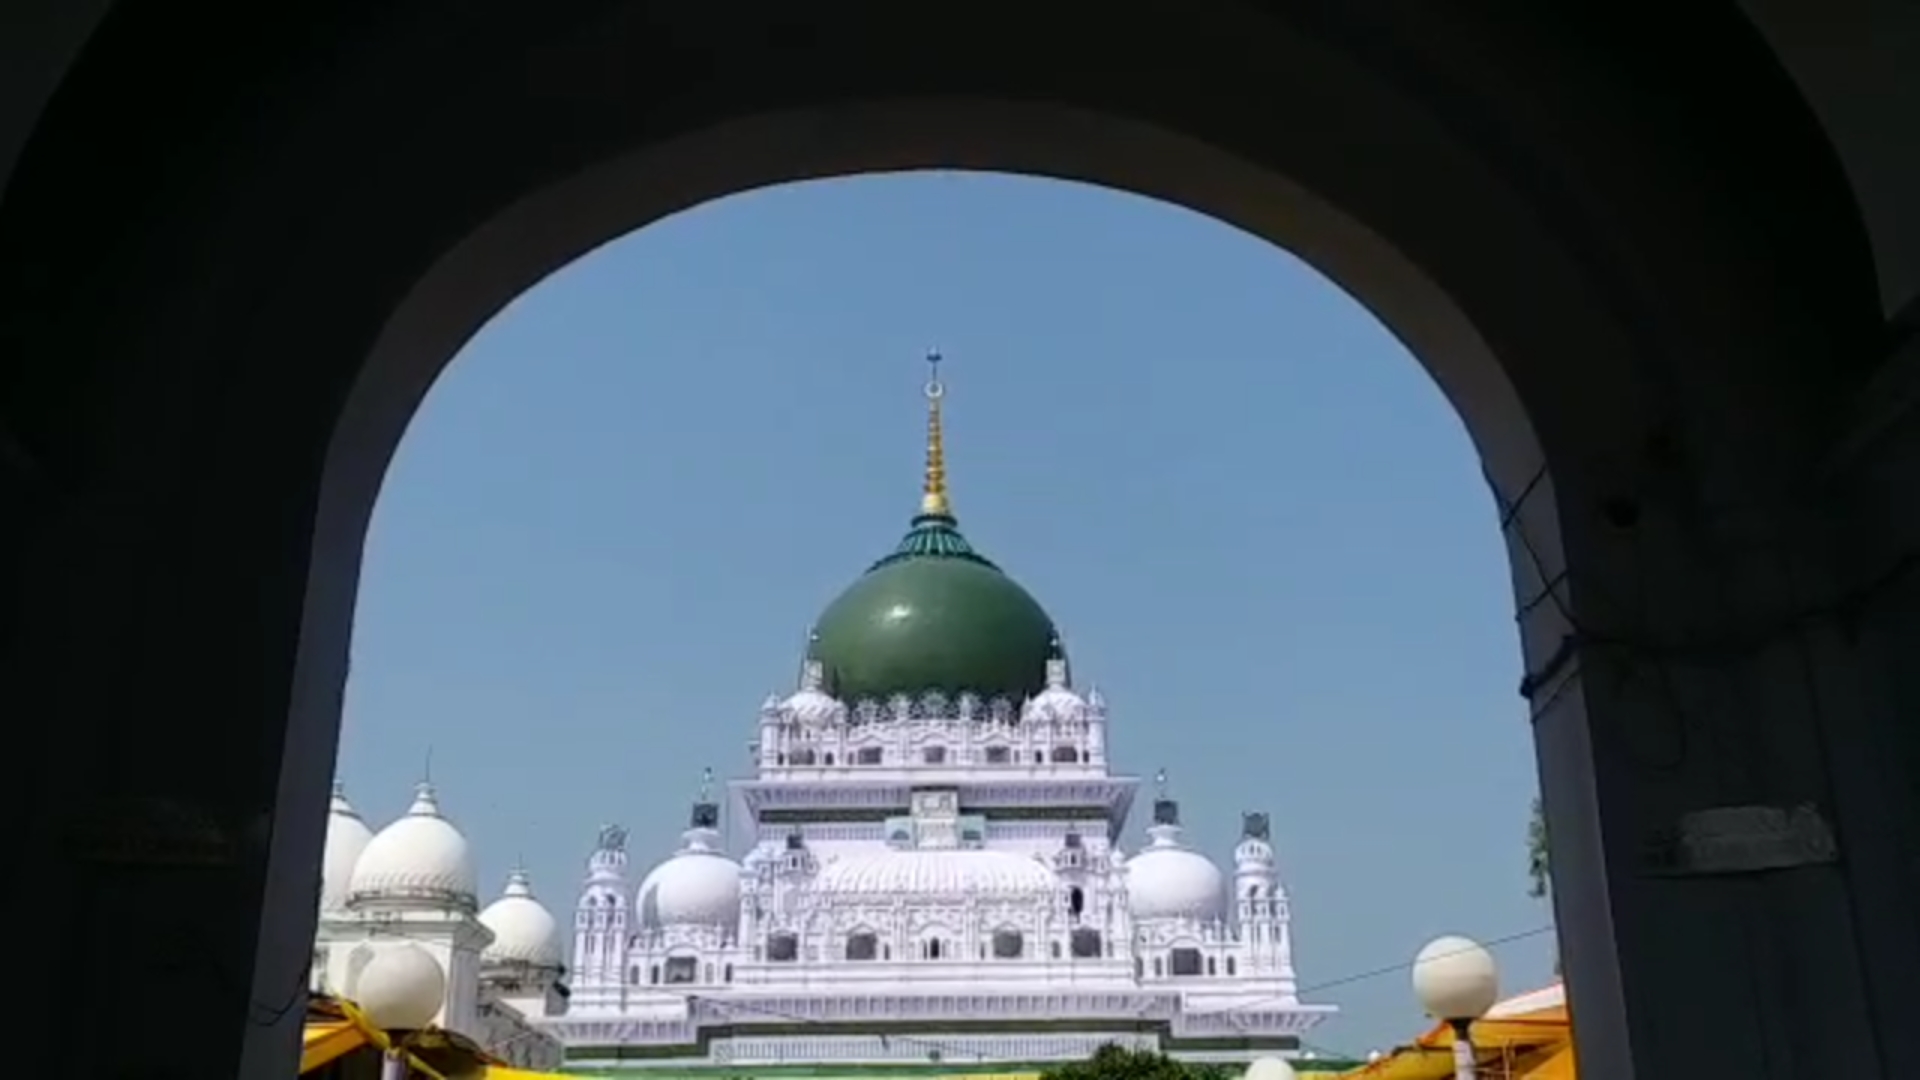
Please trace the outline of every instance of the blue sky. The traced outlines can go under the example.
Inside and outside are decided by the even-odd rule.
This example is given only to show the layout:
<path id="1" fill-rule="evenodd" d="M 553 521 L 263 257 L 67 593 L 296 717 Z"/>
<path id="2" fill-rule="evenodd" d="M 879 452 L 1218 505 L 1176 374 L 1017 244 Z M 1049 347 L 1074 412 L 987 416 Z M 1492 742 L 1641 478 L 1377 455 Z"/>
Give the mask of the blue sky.
<path id="1" fill-rule="evenodd" d="M 1195 842 L 1224 858 L 1244 809 L 1268 809 L 1293 908 L 1302 987 L 1346 1009 L 1312 1041 L 1348 1053 L 1406 1040 L 1422 1025 L 1404 971 L 1358 977 L 1406 961 L 1429 936 L 1455 931 L 1490 940 L 1538 929 L 1551 913 L 1526 895 L 1524 833 L 1534 778 L 1506 565 L 1491 500 L 1460 422 L 1416 362 L 1369 313 L 1294 257 L 1227 226 L 1165 204 L 1084 186 L 997 175 L 924 173 L 789 185 L 710 203 L 607 245 L 527 292 L 472 340 L 433 391 L 393 463 L 368 541 L 340 766 L 351 797 L 376 826 L 402 810 L 430 755 L 444 807 L 476 843 L 486 891 L 523 857 L 550 906 L 569 909 L 598 824 L 627 823 L 637 861 L 672 850 L 703 768 L 741 773 L 762 697 L 791 687 L 808 623 L 837 592 L 897 539 L 915 507 L 923 442 L 920 356 L 935 345 L 948 355 L 950 476 L 964 531 L 1048 606 L 1073 653 L 1076 678 L 1109 695 L 1114 756 L 1141 776 L 1166 767 Z M 1515 992 L 1547 979 L 1552 945 L 1539 935 L 1496 950 Z"/>

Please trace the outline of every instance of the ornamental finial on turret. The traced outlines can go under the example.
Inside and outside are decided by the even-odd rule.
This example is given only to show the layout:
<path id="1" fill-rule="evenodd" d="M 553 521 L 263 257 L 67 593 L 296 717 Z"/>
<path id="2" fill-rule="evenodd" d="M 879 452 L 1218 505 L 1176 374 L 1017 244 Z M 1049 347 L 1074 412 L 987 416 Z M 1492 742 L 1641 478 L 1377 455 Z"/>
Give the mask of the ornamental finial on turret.
<path id="1" fill-rule="evenodd" d="M 691 814 L 690 825 L 692 829 L 716 829 L 719 823 L 719 805 L 712 801 L 712 788 L 714 780 L 714 774 L 711 767 L 705 767 L 702 772 L 701 782 Z"/>
<path id="2" fill-rule="evenodd" d="M 1155 775 L 1156 795 L 1152 809 L 1154 826 L 1176 826 L 1180 824 L 1178 803 L 1169 795 L 1167 771 L 1163 767 Z"/>
<path id="3" fill-rule="evenodd" d="M 947 486 L 944 448 L 943 415 L 942 411 L 945 388 L 939 374 L 939 367 L 944 357 L 937 349 L 925 356 L 930 372 L 924 390 L 928 405 L 926 463 L 920 512 L 927 516 L 952 517 L 952 511 Z"/>

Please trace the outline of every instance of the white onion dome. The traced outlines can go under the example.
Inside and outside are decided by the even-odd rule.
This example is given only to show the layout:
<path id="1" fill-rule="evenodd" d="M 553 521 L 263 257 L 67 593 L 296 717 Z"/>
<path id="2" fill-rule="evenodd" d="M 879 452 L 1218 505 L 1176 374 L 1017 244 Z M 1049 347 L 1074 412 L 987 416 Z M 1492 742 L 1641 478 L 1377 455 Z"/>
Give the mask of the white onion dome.
<path id="1" fill-rule="evenodd" d="M 343 786 L 336 781 L 333 790 L 323 852 L 321 891 L 321 911 L 336 911 L 344 907 L 350 894 L 350 879 L 355 866 L 373 837 L 373 832 L 345 797 Z"/>
<path id="2" fill-rule="evenodd" d="M 394 903 L 442 906 L 471 910 L 476 906 L 477 881 L 468 840 L 440 811 L 432 784 L 422 782 L 407 813 L 374 835 L 357 861 L 350 878 L 348 902 L 354 906 L 371 903 Z"/>
<path id="3" fill-rule="evenodd" d="M 483 952 L 483 960 L 525 964 L 541 967 L 560 967 L 563 961 L 557 921 L 551 913 L 533 894 L 527 874 L 516 868 L 510 875 L 502 895 L 486 907 L 477 918 L 494 934 L 494 940 Z"/>
<path id="4" fill-rule="evenodd" d="M 718 849 L 718 832 L 711 827 L 699 826 L 686 831 L 682 848 L 655 868 L 643 879 L 636 896 L 640 922 L 651 927 L 732 925 L 739 917 L 742 867 Z"/>
<path id="5" fill-rule="evenodd" d="M 1088 702 L 1070 687 L 1066 660 L 1057 656 L 1046 663 L 1046 686 L 1036 695 L 1027 701 L 1022 712 L 1023 721 L 1029 723 L 1075 723 L 1087 721 L 1091 712 Z"/>
<path id="6" fill-rule="evenodd" d="M 1172 919 L 1211 920 L 1221 917 L 1224 905 L 1225 878 L 1211 860 L 1182 844 L 1177 807 L 1171 800 L 1157 800 L 1154 809 L 1156 824 L 1148 830 L 1150 843 L 1125 863 L 1130 912 L 1136 920 Z"/>
<path id="7" fill-rule="evenodd" d="M 845 723 L 849 714 L 845 704 L 827 693 L 824 688 L 825 680 L 824 667 L 821 662 L 809 659 L 805 664 L 801 688 L 782 702 L 781 711 L 785 717 L 804 726 L 827 726 Z"/>
<path id="8" fill-rule="evenodd" d="M 833 860 L 821 869 L 814 889 L 816 896 L 865 903 L 880 896 L 1036 898 L 1057 892 L 1061 884 L 1053 870 L 1034 856 L 1003 851 L 970 849 L 892 851 L 880 854 L 849 856 Z"/>

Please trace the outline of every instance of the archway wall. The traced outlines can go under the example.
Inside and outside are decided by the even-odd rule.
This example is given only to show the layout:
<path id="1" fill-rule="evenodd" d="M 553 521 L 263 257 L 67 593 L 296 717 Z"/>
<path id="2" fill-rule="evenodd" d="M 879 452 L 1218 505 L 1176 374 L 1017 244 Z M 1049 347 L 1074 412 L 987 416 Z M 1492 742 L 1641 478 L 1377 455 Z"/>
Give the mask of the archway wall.
<path id="1" fill-rule="evenodd" d="M 919 11 L 843 2 L 795 12 L 606 3 L 553 6 L 421 3 L 341 6 L 293 36 L 243 20 L 210 30 L 133 6 L 109 18 L 53 105 L 0 209 L 4 319 L 27 362 L 7 374 L 12 424 L 33 463 L 17 503 L 29 508 L 5 686 L 19 706 L 75 719 L 37 732 L 42 769 L 18 796 L 54 818 L 19 853 L 62 898 L 41 941 L 46 969 L 161 971 L 246 1020 L 232 1060 L 268 1068 L 291 1049 L 285 1000 L 301 983 L 362 532 L 382 470 L 420 396 L 463 340 L 513 295 L 594 244 L 700 200 L 787 178 L 919 166 L 1002 168 L 1102 182 L 1189 205 L 1289 246 L 1358 295 L 1419 354 L 1463 415 L 1504 499 L 1560 879 L 1584 1058 L 1608 1076 L 1693 1076 L 1722 1067 L 1728 1031 L 1757 1074 L 1780 1051 L 1873 1075 L 1883 1052 L 1866 1017 L 1905 1002 L 1862 976 L 1864 946 L 1806 951 L 1855 934 L 1852 893 L 1837 872 L 1765 890 L 1647 880 L 1638 861 L 1646 830 L 1704 803 L 1835 794 L 1804 701 L 1778 692 L 1781 655 L 1720 657 L 1679 672 L 1651 637 L 1708 638 L 1803 603 L 1836 575 L 1830 537 L 1810 512 L 1812 462 L 1878 325 L 1871 264 L 1851 203 L 1798 101 L 1737 18 L 1668 15 L 1658 34 L 1464 6 L 1296 4 L 1284 17 L 1240 3 L 1143 5 L 1084 25 L 1043 23 L 1011 4 Z M 229 839 L 199 871 L 125 863 L 65 846 L 75 820 L 106 833 L 161 819 L 175 806 L 211 819 Z M 1705 723 L 1704 749 L 1643 769 L 1615 746 Z M 1730 920 L 1796 942 L 1795 979 L 1755 969 Z M 46 1030 L 111 1007 L 119 985 L 76 974 Z M 1768 1006 L 1817 997 L 1785 1051 L 1767 1042 Z M 1675 717 L 1673 684 L 1746 713 Z M 133 1018 L 113 1054 L 166 1042 Z M 1879 937 L 1890 969 L 1913 959 L 1911 941 Z M 109 939 L 85 931 L 110 910 L 120 929 Z M 1835 810 L 1843 820 L 1884 808 L 1871 800 Z M 77 176 L 100 184 L 90 201 L 72 197 Z"/>

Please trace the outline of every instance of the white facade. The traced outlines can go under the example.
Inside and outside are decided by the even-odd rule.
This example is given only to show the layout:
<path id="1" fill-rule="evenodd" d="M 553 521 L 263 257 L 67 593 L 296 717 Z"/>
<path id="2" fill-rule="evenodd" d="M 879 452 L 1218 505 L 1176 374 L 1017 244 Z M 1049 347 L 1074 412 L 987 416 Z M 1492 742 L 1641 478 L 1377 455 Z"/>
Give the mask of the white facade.
<path id="1" fill-rule="evenodd" d="M 407 813 L 375 834 L 335 787 L 325 849 L 320 917 L 312 971 L 312 990 L 358 1000 L 361 974 L 388 951 L 421 949 L 440 969 L 445 993 L 432 1025 L 466 1036 L 512 1065 L 532 1070 L 559 1067 L 564 1051 L 555 1035 L 529 1018 L 565 1014 L 566 1003 L 562 946 L 554 918 L 534 897 L 524 874 L 515 871 L 498 901 L 479 911 L 473 862 L 467 840 L 441 812 L 433 786 L 422 783 Z"/>
<path id="2" fill-rule="evenodd" d="M 630 877 L 623 828 L 603 829 L 575 912 L 570 1013 L 538 1021 L 563 1039 L 573 1066 L 659 1068 L 1051 1061 L 1083 1057 L 1107 1042 L 1159 1049 L 1194 1060 L 1240 1061 L 1295 1048 L 1298 1036 L 1335 1009 L 1298 1000 L 1289 913 L 1264 814 L 1247 814 L 1229 873 L 1187 845 L 1177 803 L 1160 793 L 1146 846 L 1128 855 L 1118 844 L 1140 781 L 1109 770 L 1107 709 L 1099 694 L 1074 691 L 1064 659 L 1051 662 L 1045 689 L 1022 705 L 932 696 L 850 706 L 826 695 L 820 665 L 809 660 L 798 691 L 760 710 L 755 774 L 729 784 L 731 813 L 751 842 L 737 862 L 721 850 L 720 805 L 702 794 L 680 849 L 637 881 Z"/>
<path id="3" fill-rule="evenodd" d="M 1078 692 L 1050 617 L 959 533 L 947 492 L 942 420 L 943 383 L 929 379 L 927 465 L 920 511 L 905 538 L 825 611 L 793 693 L 768 698 L 758 714 L 753 774 L 727 785 L 733 824 L 748 838 L 739 860 L 724 848 L 721 804 L 703 788 L 679 849 L 635 881 L 620 826 L 602 829 L 572 921 L 571 996 L 563 984 L 558 927 L 519 874 L 496 903 L 477 915 L 466 840 L 441 816 L 428 786 L 405 817 L 373 835 L 338 797 L 326 851 L 325 911 L 316 971 L 348 997 L 372 950 L 393 939 L 423 943 L 449 975 L 441 1024 L 493 1046 L 526 1046 L 529 1024 L 574 1067 L 687 1070 L 884 1064 L 1039 1063 L 1083 1058 L 1110 1042 L 1221 1063 L 1294 1052 L 1301 1034 L 1336 1010 L 1300 1001 L 1293 967 L 1290 911 L 1263 813 L 1246 813 L 1230 872 L 1187 844 L 1177 802 L 1158 791 L 1146 845 L 1128 855 L 1119 846 L 1140 782 L 1110 770 L 1107 706 L 1097 692 Z M 919 691 L 922 686 L 993 687 L 988 693 Z"/>

